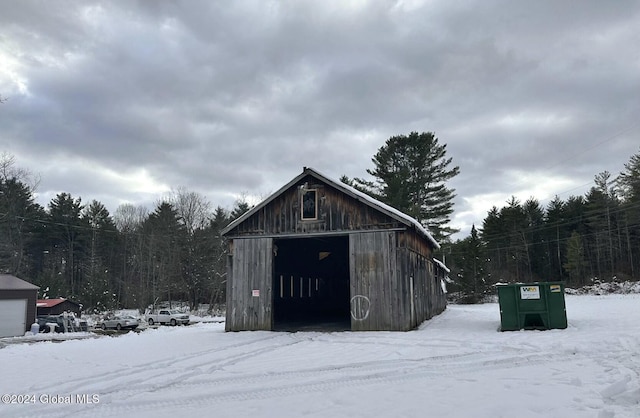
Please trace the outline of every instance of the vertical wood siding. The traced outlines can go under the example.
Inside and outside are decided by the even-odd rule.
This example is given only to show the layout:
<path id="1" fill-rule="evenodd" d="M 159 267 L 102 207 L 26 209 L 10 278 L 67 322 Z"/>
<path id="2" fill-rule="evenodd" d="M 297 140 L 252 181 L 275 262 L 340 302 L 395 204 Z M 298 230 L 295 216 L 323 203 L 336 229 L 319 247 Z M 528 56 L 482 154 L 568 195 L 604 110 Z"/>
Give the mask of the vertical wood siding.
<path id="1" fill-rule="evenodd" d="M 229 262 L 229 273 L 227 283 L 227 304 L 226 323 L 225 327 L 227 331 L 254 330 L 271 330 L 273 325 L 272 304 L 273 298 L 272 291 L 273 281 L 272 256 L 273 244 L 271 238 L 249 238 L 233 240 L 232 258 Z M 258 291 L 260 296 L 254 296 L 253 291 Z"/>
<path id="2" fill-rule="evenodd" d="M 440 283 L 441 279 L 437 273 L 439 268 L 432 260 L 432 249 L 412 231 L 398 232 L 399 247 L 398 252 L 398 262 L 402 277 L 408 277 L 413 284 L 413 311 L 411 317 L 411 328 L 414 328 L 424 321 L 433 317 L 446 309 L 446 296 Z"/>
<path id="3" fill-rule="evenodd" d="M 426 320 L 442 312 L 446 307 L 446 298 L 436 274 L 436 266 L 432 263 L 433 243 L 398 220 L 309 175 L 301 179 L 225 234 L 232 237 L 233 254 L 228 267 L 227 298 L 227 330 L 269 330 L 273 327 L 272 308 L 272 261 L 272 238 L 255 238 L 262 236 L 273 237 L 324 233 L 349 235 L 349 251 L 351 322 L 351 330 L 411 330 Z M 301 198 L 303 190 L 316 189 L 317 219 L 301 219 Z M 255 289 L 260 290 L 260 297 L 253 297 L 251 293 Z"/>
<path id="4" fill-rule="evenodd" d="M 411 330 L 425 321 L 443 312 L 446 308 L 446 295 L 443 290 L 440 281 L 439 268 L 432 260 L 432 248 L 413 231 L 398 232 L 398 262 L 401 277 L 407 277 L 413 286 L 411 293 L 413 294 L 413 310 L 411 314 Z"/>
<path id="5" fill-rule="evenodd" d="M 350 235 L 351 315 L 351 328 L 355 331 L 375 330 L 406 331 L 414 328 L 424 321 L 442 312 L 446 307 L 446 297 L 440 285 L 440 280 L 435 273 L 435 267 L 429 258 L 409 248 L 398 247 L 396 237 L 403 234 L 389 231 L 354 234 Z"/>
<path id="6" fill-rule="evenodd" d="M 230 231 L 227 235 L 234 236 L 275 235 L 282 234 L 333 232 L 378 229 L 386 229 L 404 227 L 405 225 L 381 212 L 364 204 L 328 185 L 320 184 L 312 177 L 307 177 L 289 189 Z M 306 183 L 308 188 L 317 189 L 318 216 L 317 220 L 302 220 L 300 212 L 300 201 L 302 190 L 299 186 Z"/>
<path id="7" fill-rule="evenodd" d="M 395 255 L 396 245 L 395 233 L 383 231 L 350 235 L 350 247 L 351 327 L 353 331 L 378 330 L 398 330 L 404 310 L 403 296 L 401 295 L 397 272 Z"/>

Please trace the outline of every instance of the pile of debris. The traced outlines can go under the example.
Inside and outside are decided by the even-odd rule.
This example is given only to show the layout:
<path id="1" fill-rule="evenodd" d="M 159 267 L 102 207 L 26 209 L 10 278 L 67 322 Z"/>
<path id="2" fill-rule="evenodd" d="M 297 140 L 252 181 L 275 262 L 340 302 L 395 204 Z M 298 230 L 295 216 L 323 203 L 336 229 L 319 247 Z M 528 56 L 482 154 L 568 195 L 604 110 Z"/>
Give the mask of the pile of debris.
<path id="1" fill-rule="evenodd" d="M 600 282 L 596 280 L 593 285 L 585 286 L 577 289 L 565 288 L 565 293 L 572 295 L 596 295 L 619 294 L 629 294 L 640 293 L 640 282 L 635 281 L 613 282 Z"/>

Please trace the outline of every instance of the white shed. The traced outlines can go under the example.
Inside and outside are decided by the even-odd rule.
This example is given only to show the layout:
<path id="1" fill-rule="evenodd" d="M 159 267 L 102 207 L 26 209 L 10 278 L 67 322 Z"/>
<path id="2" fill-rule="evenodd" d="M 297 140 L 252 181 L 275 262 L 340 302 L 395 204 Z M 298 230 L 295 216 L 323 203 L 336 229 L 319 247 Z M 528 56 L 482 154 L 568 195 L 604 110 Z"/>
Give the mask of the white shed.
<path id="1" fill-rule="evenodd" d="M 37 294 L 39 287 L 11 275 L 5 274 L 0 274 L 0 319 L 0 337 L 7 337 L 24 335 L 26 330 L 30 329 L 31 325 L 36 320 L 36 304 Z"/>

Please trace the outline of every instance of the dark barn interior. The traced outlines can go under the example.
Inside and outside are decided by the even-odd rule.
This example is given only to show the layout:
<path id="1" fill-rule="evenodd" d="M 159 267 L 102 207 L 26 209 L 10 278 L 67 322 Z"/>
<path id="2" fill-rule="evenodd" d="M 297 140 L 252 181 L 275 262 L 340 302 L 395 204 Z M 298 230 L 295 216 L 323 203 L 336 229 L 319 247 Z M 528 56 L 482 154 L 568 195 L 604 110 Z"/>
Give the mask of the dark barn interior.
<path id="1" fill-rule="evenodd" d="M 274 279 L 273 288 L 274 330 L 283 331 L 314 330 L 350 330 L 349 240 L 348 236 L 333 236 L 329 237 L 314 237 L 279 239 L 274 242 Z"/>

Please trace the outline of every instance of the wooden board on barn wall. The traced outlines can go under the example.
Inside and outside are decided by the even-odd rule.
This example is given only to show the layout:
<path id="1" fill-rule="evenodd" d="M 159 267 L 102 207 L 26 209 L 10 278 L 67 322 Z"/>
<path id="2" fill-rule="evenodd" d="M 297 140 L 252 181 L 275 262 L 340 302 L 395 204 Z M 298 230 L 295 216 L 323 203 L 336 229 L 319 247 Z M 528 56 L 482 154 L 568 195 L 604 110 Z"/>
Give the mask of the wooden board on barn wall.
<path id="1" fill-rule="evenodd" d="M 406 248 L 423 256 L 427 258 L 431 258 L 433 250 L 429 243 L 422 237 L 417 234 L 414 230 L 407 230 L 409 231 L 399 232 L 398 235 L 398 247 Z"/>
<path id="2" fill-rule="evenodd" d="M 446 307 L 446 296 L 440 285 L 440 280 L 435 273 L 435 267 L 433 263 L 430 259 L 407 248 L 398 248 L 398 262 L 401 277 L 409 277 L 411 282 L 410 294 L 412 294 L 411 319 L 411 328 L 418 326 L 424 321 L 442 312 Z"/>
<path id="3" fill-rule="evenodd" d="M 404 227 L 400 222 L 331 186 L 320 182 L 311 176 L 307 176 L 285 191 L 279 196 L 238 225 L 229 235 L 234 236 L 279 235 L 288 234 L 330 232 L 377 229 L 386 229 Z M 301 194 L 306 189 L 317 190 L 317 220 L 302 220 L 300 212 L 301 208 Z"/>
<path id="4" fill-rule="evenodd" d="M 403 296 L 399 290 L 398 277 L 396 263 L 396 239 L 395 232 L 379 231 L 374 232 L 350 235 L 349 244 L 350 248 L 351 324 L 351 329 L 355 331 L 376 330 L 399 330 L 406 329 L 404 322 Z"/>
<path id="5" fill-rule="evenodd" d="M 399 259 L 398 263 L 403 277 L 413 277 L 413 290 L 414 302 L 413 306 L 415 318 L 415 326 L 440 313 L 446 309 L 446 296 L 440 284 L 440 278 L 435 274 L 436 266 L 432 260 L 433 251 L 426 241 L 411 230 L 398 232 Z"/>
<path id="6" fill-rule="evenodd" d="M 233 244 L 233 255 L 229 266 L 231 271 L 227 283 L 227 298 L 226 331 L 255 330 L 271 330 L 273 322 L 272 295 L 272 284 L 273 242 L 271 238 L 249 238 L 247 239 L 234 239 Z"/>

